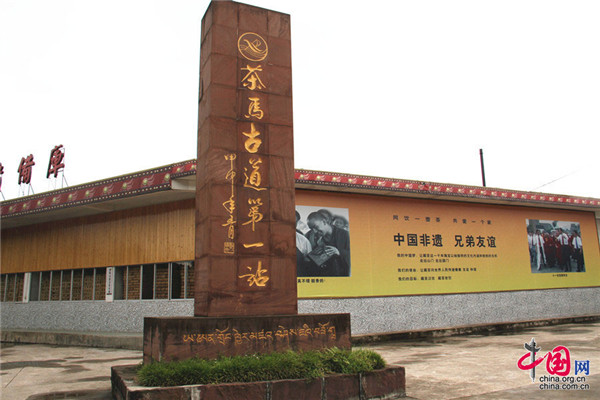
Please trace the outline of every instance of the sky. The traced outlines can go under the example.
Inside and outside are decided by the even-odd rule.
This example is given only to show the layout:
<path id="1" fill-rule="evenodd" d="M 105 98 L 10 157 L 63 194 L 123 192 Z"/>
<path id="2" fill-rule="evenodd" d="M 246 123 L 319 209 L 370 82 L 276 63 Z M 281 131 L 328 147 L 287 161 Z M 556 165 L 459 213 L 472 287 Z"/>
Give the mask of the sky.
<path id="1" fill-rule="evenodd" d="M 250 0 L 246 3 L 291 14 L 292 40 L 295 168 L 403 179 L 469 185 L 482 185 L 479 149 L 483 149 L 487 186 L 500 188 L 600 198 L 599 168 L 600 94 L 600 2 L 565 0 L 417 0 L 413 1 L 289 0 Z M 22 157 L 34 154 L 32 189 L 37 194 L 53 188 L 46 174 L 51 149 L 62 144 L 65 149 L 65 179 L 71 186 L 196 158 L 200 22 L 209 3 L 205 0 L 0 0 L 0 161 L 4 168 L 1 191 L 5 199 L 18 197 L 18 167 Z"/>

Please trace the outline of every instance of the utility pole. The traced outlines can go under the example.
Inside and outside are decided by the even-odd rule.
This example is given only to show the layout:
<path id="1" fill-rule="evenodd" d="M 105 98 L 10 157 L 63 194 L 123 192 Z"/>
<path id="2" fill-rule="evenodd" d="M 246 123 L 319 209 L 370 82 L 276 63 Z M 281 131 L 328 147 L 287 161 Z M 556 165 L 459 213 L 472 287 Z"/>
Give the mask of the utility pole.
<path id="1" fill-rule="evenodd" d="M 485 172 L 484 167 L 483 150 L 481 149 L 479 150 L 480 156 L 480 163 L 481 167 L 482 183 L 483 187 L 486 187 Z"/>

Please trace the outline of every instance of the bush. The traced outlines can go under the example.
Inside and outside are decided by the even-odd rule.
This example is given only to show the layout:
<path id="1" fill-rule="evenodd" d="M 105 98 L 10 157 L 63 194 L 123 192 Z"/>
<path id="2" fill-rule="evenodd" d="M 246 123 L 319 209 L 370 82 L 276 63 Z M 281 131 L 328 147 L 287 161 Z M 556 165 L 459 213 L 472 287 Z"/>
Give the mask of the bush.
<path id="1" fill-rule="evenodd" d="M 263 381 L 286 379 L 313 379 L 336 373 L 345 373 L 352 374 L 371 371 L 385 367 L 385 362 L 379 354 L 368 350 L 358 350 L 354 351 L 332 348 L 319 351 L 295 352 L 291 351 L 258 355 L 224 357 L 214 360 L 207 360 L 195 358 L 174 362 L 156 362 L 140 366 L 137 373 L 138 382 L 144 386 L 172 386 L 198 384 L 208 384 Z"/>
<path id="2" fill-rule="evenodd" d="M 326 374 L 335 373 L 353 374 L 357 373 L 370 371 L 374 369 L 380 369 L 385 367 L 385 362 L 379 354 L 369 350 L 358 350 L 350 352 L 346 350 L 342 350 L 337 348 L 330 348 L 321 352 L 322 361 L 326 368 Z"/>

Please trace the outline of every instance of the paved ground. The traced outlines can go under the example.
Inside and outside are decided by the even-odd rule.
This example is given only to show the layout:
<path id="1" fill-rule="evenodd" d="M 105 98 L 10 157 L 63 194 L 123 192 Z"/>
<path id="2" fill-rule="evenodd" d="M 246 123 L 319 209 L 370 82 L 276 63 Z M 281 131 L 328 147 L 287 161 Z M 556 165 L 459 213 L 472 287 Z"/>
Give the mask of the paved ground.
<path id="1" fill-rule="evenodd" d="M 141 352 L 130 350 L 104 349 L 80 347 L 69 347 L 48 345 L 22 344 L 16 345 L 3 343 L 0 352 L 0 366 L 1 400 L 8 400 L 73 398 L 78 394 L 80 399 L 110 399 L 110 369 L 112 365 L 135 364 L 141 362 Z M 50 393 L 71 392 L 72 397 L 58 396 L 50 396 Z M 33 396 L 47 394 L 48 396 Z"/>
<path id="2" fill-rule="evenodd" d="M 418 399 L 600 399 L 600 322 L 590 324 L 570 324 L 528 329 L 508 334 L 488 336 L 474 335 L 445 338 L 433 341 L 424 341 L 387 343 L 368 347 L 377 351 L 390 363 L 404 366 L 406 370 L 407 396 Z M 568 348 L 571 357 L 569 379 L 584 381 L 579 383 L 589 385 L 589 390 L 562 390 L 563 381 L 559 382 L 559 389 L 540 390 L 540 378 L 544 379 L 549 376 L 545 361 L 536 367 L 536 382 L 532 383 L 528 372 L 518 369 L 517 362 L 527 351 L 524 347 L 525 342 L 529 342 L 533 336 L 541 350 L 536 357 L 542 357 L 556 346 L 564 346 Z M 573 368 L 574 360 L 582 361 L 589 360 L 590 372 L 588 376 L 579 372 L 576 377 Z"/>
<path id="3" fill-rule="evenodd" d="M 391 342 L 367 346 L 381 353 L 388 363 L 400 365 L 406 367 L 407 395 L 414 399 L 600 399 L 600 323 L 587 323 L 540 327 L 508 334 L 487 336 L 475 335 L 445 338 L 431 341 Z M 110 399 L 110 367 L 114 365 L 133 364 L 141 362 L 141 352 L 137 351 L 42 345 L 16 345 L 3 343 L 0 352 L 0 396 L 1 400 L 22 399 L 54 399 L 59 398 Z M 545 361 L 536 367 L 536 382 L 532 384 L 528 371 L 521 371 L 517 366 L 517 361 L 525 354 L 524 343 L 530 341 L 533 336 L 541 349 L 537 357 L 542 357 L 556 346 L 565 346 L 569 349 L 571 370 L 565 379 L 574 381 L 574 387 L 568 390 L 561 378 L 558 389 L 540 389 L 541 380 L 552 376 L 547 372 Z M 574 361 L 589 361 L 589 376 L 580 371 L 575 376 Z M 575 385 L 585 385 L 586 390 L 576 390 Z"/>

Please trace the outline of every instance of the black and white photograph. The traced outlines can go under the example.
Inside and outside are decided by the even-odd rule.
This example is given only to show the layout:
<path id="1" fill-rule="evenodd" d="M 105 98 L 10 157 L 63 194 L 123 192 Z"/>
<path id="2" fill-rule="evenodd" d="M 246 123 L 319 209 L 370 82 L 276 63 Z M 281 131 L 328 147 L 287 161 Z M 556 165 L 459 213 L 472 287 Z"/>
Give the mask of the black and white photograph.
<path id="1" fill-rule="evenodd" d="M 349 209 L 313 206 L 296 206 L 296 236 L 297 258 L 297 277 L 347 277 L 351 276 L 349 218 Z"/>

